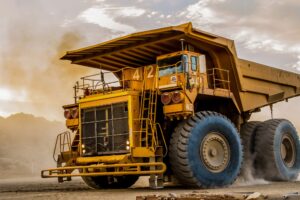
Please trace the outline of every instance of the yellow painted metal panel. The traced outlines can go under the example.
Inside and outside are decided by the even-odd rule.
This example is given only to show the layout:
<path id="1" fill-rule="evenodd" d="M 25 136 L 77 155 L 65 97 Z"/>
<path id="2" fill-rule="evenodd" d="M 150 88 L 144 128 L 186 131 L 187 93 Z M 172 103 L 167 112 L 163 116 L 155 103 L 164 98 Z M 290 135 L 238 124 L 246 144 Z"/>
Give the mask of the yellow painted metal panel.
<path id="1" fill-rule="evenodd" d="M 184 111 L 183 104 L 175 104 L 171 105 L 165 105 L 163 108 L 165 114 L 169 113 L 180 112 Z"/>
<path id="2" fill-rule="evenodd" d="M 104 105 L 108 105 L 121 102 L 127 102 L 128 100 L 128 96 L 122 96 L 120 97 L 116 97 L 109 99 L 103 99 L 81 103 L 80 106 L 81 109 L 86 108 L 100 106 Z"/>
<path id="3" fill-rule="evenodd" d="M 152 148 L 140 147 L 136 147 L 132 149 L 132 156 L 135 157 L 154 157 L 155 155 L 155 150 Z"/>
<path id="4" fill-rule="evenodd" d="M 77 164 L 81 164 L 98 163 L 117 163 L 123 160 L 125 160 L 130 156 L 128 155 L 112 155 L 108 156 L 104 156 L 88 157 L 80 157 L 76 158 L 76 162 Z"/>
<path id="5" fill-rule="evenodd" d="M 135 91 L 116 91 L 118 92 L 114 92 L 105 94 L 98 94 L 89 96 L 84 98 L 79 101 L 79 103 L 83 103 L 91 101 L 106 99 L 110 99 L 116 97 L 130 95 L 128 94 L 133 95 L 138 95 L 139 93 Z"/>
<path id="6" fill-rule="evenodd" d="M 145 75 L 144 79 L 146 82 L 145 88 L 146 90 L 151 89 L 153 89 L 153 85 L 157 86 L 155 85 L 157 84 L 156 81 L 157 81 L 156 77 L 157 69 L 157 65 L 153 64 L 154 65 L 151 65 L 144 67 L 144 77 Z"/>
<path id="7" fill-rule="evenodd" d="M 66 122 L 66 126 L 68 127 L 72 127 L 80 125 L 79 124 L 79 119 L 78 118 L 76 119 L 67 119 Z"/>
<path id="8" fill-rule="evenodd" d="M 177 104 L 165 105 L 163 109 L 165 114 L 171 113 L 175 113 L 188 111 L 193 112 L 193 104 L 187 103 L 179 103 L 181 104 Z"/>
<path id="9" fill-rule="evenodd" d="M 139 144 L 140 134 L 139 130 L 140 130 L 139 112 L 140 105 L 140 101 L 139 96 L 131 96 L 131 105 L 132 105 L 130 109 L 131 113 L 132 119 L 130 122 L 132 125 L 131 132 L 130 134 L 132 135 L 130 145 L 131 147 L 135 147 Z"/>
<path id="10" fill-rule="evenodd" d="M 132 147 L 134 139 L 133 136 L 133 111 L 132 113 L 133 109 L 134 105 L 133 106 L 132 96 L 129 96 L 128 103 L 128 112 L 129 110 L 128 115 L 129 113 L 128 119 L 129 135 L 129 139 L 130 147 Z"/>
<path id="11" fill-rule="evenodd" d="M 132 69 L 128 69 L 124 70 L 123 79 L 128 86 L 131 90 L 142 90 L 142 85 L 144 77 L 143 76 L 143 67 L 139 67 L 141 68 Z"/>

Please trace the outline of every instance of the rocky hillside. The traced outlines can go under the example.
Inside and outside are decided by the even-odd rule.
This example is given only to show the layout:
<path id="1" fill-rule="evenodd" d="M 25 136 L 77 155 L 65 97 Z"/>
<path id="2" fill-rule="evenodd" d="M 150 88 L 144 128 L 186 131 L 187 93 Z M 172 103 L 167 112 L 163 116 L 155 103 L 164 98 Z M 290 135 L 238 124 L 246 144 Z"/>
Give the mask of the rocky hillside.
<path id="1" fill-rule="evenodd" d="M 0 117 L 0 178 L 8 178 L 12 177 L 16 178 L 22 176 L 39 176 L 41 169 L 55 166 L 52 156 L 56 135 L 65 130 L 64 124 L 61 122 L 54 122 L 46 120 L 46 119 L 27 114 L 19 113 L 6 118 Z"/>

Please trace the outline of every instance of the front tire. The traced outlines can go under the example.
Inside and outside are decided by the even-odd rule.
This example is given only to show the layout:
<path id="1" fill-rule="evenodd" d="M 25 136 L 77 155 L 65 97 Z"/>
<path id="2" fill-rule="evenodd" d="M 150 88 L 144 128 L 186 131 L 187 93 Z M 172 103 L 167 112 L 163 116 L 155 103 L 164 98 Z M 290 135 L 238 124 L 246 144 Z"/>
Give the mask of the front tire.
<path id="1" fill-rule="evenodd" d="M 176 178 L 183 184 L 193 187 L 203 187 L 208 188 L 215 187 L 219 187 L 232 184 L 237 177 L 240 171 L 242 160 L 242 147 L 239 135 L 236 128 L 231 121 L 221 114 L 214 112 L 207 112 L 198 112 L 192 117 L 181 127 L 173 133 L 170 143 L 172 151 L 170 151 L 170 157 L 174 157 L 178 158 L 170 161 L 172 169 Z"/>
<path id="2" fill-rule="evenodd" d="M 299 138 L 297 132 L 292 123 L 287 120 L 283 119 L 273 119 L 264 122 L 258 127 L 256 137 L 256 145 L 255 149 L 256 153 L 256 167 L 262 172 L 261 176 L 267 180 L 272 181 L 291 181 L 297 179 L 299 173 L 300 165 L 300 149 Z"/>
<path id="3" fill-rule="evenodd" d="M 90 187 L 94 189 L 115 189 L 128 188 L 135 184 L 139 177 L 138 176 L 128 175 L 126 176 L 114 176 L 116 177 L 110 176 L 101 176 L 89 177 L 83 176 L 82 178 L 85 183 Z"/>

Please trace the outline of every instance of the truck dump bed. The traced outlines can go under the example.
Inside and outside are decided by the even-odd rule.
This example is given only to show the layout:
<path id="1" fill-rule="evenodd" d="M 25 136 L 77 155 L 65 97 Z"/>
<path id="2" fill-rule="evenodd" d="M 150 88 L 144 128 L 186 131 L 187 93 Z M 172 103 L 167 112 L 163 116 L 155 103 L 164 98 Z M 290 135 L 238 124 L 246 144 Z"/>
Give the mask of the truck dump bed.
<path id="1" fill-rule="evenodd" d="M 243 105 L 243 110 L 246 111 L 253 110 L 279 101 L 286 100 L 289 98 L 297 96 L 300 94 L 300 75 L 298 74 L 271 67 L 253 62 L 246 60 L 238 59 L 239 66 L 242 77 L 240 81 L 242 85 L 242 88 L 240 92 L 241 101 Z"/>
<path id="2" fill-rule="evenodd" d="M 270 67 L 238 58 L 235 49 L 234 41 L 193 28 L 191 23 L 136 33 L 135 33 L 92 46 L 77 50 L 68 52 L 61 59 L 73 61 L 72 63 L 111 71 L 126 67 L 140 67 L 156 63 L 156 57 L 161 55 L 170 53 L 181 50 L 180 39 L 183 39 L 194 47 L 194 51 L 201 53 L 206 55 L 207 68 L 218 68 L 228 70 L 230 77 L 230 87 L 238 105 L 240 111 L 245 112 L 251 112 L 268 105 L 300 95 L 300 75 L 290 72 Z"/>

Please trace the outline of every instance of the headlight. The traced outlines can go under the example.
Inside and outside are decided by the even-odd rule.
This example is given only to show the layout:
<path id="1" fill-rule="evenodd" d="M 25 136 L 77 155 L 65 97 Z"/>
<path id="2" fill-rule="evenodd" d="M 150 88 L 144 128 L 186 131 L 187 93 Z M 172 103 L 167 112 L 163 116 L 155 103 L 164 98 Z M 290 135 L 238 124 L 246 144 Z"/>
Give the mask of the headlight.
<path id="1" fill-rule="evenodd" d="M 161 102 L 165 105 L 171 104 L 170 103 L 172 99 L 172 93 L 170 92 L 166 92 L 162 94 L 161 97 Z"/>
<path id="2" fill-rule="evenodd" d="M 70 109 L 65 109 L 64 112 L 64 117 L 67 119 L 71 119 L 72 117 Z"/>
<path id="3" fill-rule="evenodd" d="M 175 91 L 174 93 L 173 91 L 172 100 L 173 103 L 178 103 L 182 102 L 184 98 L 184 94 L 179 91 Z"/>

